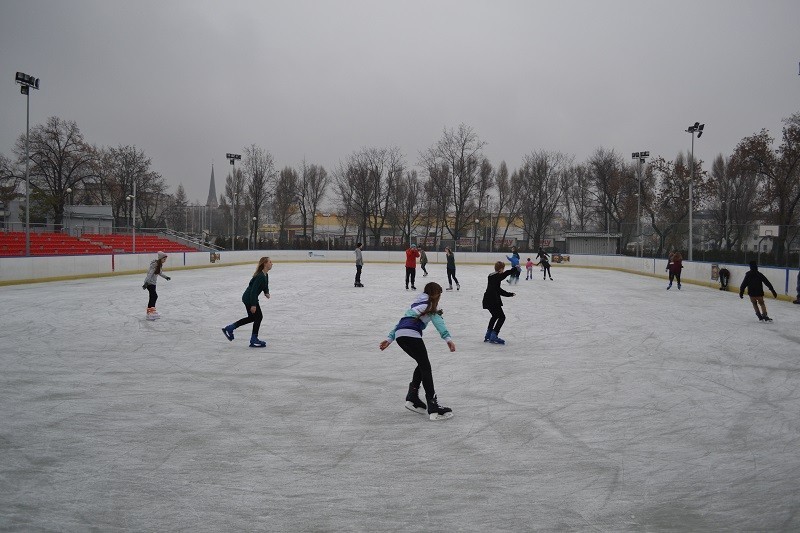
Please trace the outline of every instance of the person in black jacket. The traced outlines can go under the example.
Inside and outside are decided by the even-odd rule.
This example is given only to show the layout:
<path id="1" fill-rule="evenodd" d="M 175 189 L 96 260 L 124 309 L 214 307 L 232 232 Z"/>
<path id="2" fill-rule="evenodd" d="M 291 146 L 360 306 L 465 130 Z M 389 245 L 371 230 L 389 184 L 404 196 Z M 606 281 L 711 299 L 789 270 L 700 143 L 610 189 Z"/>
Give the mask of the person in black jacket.
<path id="1" fill-rule="evenodd" d="M 482 306 L 491 313 L 491 317 L 485 337 L 483 342 L 490 342 L 494 344 L 505 344 L 505 341 L 498 336 L 503 324 L 505 320 L 505 315 L 502 309 L 502 303 L 501 296 L 510 297 L 515 296 L 515 293 L 505 291 L 501 286 L 502 280 L 509 276 L 513 275 L 517 270 L 513 267 L 503 272 L 505 265 L 502 261 L 497 261 L 494 266 L 495 272 L 488 276 L 487 287 L 483 297 Z"/>
<path id="2" fill-rule="evenodd" d="M 762 273 L 758 271 L 758 266 L 756 261 L 750 261 L 750 271 L 747 272 L 740 287 L 740 298 L 743 298 L 744 289 L 747 288 L 749 297 L 755 311 L 756 315 L 760 321 L 772 322 L 772 319 L 768 316 L 766 307 L 764 301 L 764 291 L 763 286 L 765 283 L 774 296 L 773 297 L 777 298 L 777 294 L 770 282 Z"/>

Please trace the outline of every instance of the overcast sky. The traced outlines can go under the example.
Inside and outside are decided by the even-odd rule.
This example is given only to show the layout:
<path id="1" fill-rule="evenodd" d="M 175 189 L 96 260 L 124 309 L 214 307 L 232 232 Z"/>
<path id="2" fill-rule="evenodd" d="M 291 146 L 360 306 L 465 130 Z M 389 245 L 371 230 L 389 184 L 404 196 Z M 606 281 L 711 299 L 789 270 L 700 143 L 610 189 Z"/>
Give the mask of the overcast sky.
<path id="1" fill-rule="evenodd" d="M 146 153 L 174 191 L 181 182 L 190 200 L 205 204 L 213 161 L 218 194 L 230 168 L 224 155 L 255 143 L 272 153 L 278 169 L 305 161 L 331 169 L 363 146 L 399 146 L 410 165 L 449 128 L 467 123 L 487 145 L 484 152 L 495 166 L 504 159 L 513 171 L 526 153 L 541 149 L 563 151 L 585 161 L 597 147 L 612 148 L 629 160 L 632 151 L 646 150 L 669 159 L 690 148 L 691 139 L 685 128 L 696 121 L 706 123 L 705 134 L 695 144 L 695 156 L 709 161 L 719 153 L 729 155 L 742 138 L 765 128 L 779 138 L 783 118 L 800 111 L 799 38 L 800 0 L 546 1 L 343 1 L 53 0 L 0 0 L 0 152 L 10 156 L 15 138 L 25 132 L 25 101 L 13 79 L 17 70 L 41 78 L 41 89 L 31 95 L 31 125 L 43 123 L 50 115 L 76 121 L 87 141 L 99 146 L 134 145 Z"/>

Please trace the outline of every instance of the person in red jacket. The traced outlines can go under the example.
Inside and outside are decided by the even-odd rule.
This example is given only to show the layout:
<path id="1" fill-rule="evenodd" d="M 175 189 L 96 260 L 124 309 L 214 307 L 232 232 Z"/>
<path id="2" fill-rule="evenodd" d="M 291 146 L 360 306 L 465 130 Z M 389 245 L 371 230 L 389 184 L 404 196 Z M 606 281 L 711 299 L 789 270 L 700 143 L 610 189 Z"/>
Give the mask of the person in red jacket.
<path id="1" fill-rule="evenodd" d="M 416 260 L 421 256 L 415 244 L 411 244 L 409 248 L 406 250 L 405 275 L 405 287 L 407 291 L 409 288 L 409 282 L 412 290 L 416 290 L 415 284 L 416 268 Z"/>
<path id="2" fill-rule="evenodd" d="M 669 272 L 669 283 L 667 290 L 671 288 L 673 283 L 673 279 L 677 279 L 677 288 L 681 290 L 681 281 L 680 277 L 682 268 L 682 255 L 678 252 L 674 252 L 670 254 L 666 270 Z"/>

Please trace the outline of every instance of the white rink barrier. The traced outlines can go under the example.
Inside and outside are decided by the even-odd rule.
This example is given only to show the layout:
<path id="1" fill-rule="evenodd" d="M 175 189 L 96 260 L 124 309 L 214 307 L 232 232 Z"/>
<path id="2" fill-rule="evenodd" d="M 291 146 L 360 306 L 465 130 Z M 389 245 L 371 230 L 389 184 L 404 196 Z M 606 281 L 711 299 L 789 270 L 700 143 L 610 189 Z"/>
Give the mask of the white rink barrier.
<path id="1" fill-rule="evenodd" d="M 145 272 L 156 253 L 132 254 L 27 257 L 0 257 L 0 284 L 36 282 Z M 274 262 L 321 262 L 354 263 L 354 251 L 306 250 L 258 250 L 254 251 L 220 251 L 212 263 L 211 252 L 181 252 L 169 254 L 166 269 L 217 267 L 255 263 L 263 256 L 270 256 Z M 569 254 L 570 260 L 564 263 L 553 263 L 552 267 L 556 269 L 564 266 L 612 269 L 667 279 L 666 259 L 641 258 L 609 255 L 585 255 Z M 769 279 L 778 293 L 794 297 L 798 272 L 798 268 L 761 267 L 760 271 Z M 719 286 L 717 281 L 712 280 L 712 263 L 683 261 L 682 281 L 709 286 Z M 499 260 L 506 262 L 510 252 L 455 252 L 456 265 L 481 264 L 488 266 Z M 402 251 L 374 251 L 364 250 L 364 263 L 404 263 L 406 254 Z M 725 267 L 731 272 L 730 289 L 736 291 L 749 267 L 744 265 L 731 265 L 719 263 L 720 268 Z M 427 255 L 430 264 L 446 264 L 445 252 L 429 251 Z M 529 256 L 535 260 L 535 253 L 522 253 L 522 265 Z"/>

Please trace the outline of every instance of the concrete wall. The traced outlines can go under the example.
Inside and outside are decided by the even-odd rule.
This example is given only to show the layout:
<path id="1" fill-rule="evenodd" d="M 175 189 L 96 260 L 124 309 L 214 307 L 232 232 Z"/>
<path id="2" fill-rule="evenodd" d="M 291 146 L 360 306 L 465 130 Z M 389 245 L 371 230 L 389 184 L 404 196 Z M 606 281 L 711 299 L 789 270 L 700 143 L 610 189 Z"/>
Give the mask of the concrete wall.
<path id="1" fill-rule="evenodd" d="M 156 254 L 137 254 L 33 257 L 14 257 L 0 258 L 0 284 L 6 284 L 145 272 Z M 186 252 L 170 254 L 165 269 L 219 267 L 257 262 L 260 257 L 268 255 L 276 262 L 286 261 L 297 262 L 354 262 L 353 251 L 260 250 L 256 251 L 219 251 L 220 259 L 211 264 L 209 252 Z M 553 269 L 581 267 L 614 269 L 644 275 L 649 275 L 666 279 L 666 259 L 659 259 L 606 255 L 581 255 L 571 254 L 569 263 L 553 264 Z M 798 268 L 764 267 L 760 269 L 771 282 L 778 293 L 795 297 Z M 689 283 L 718 287 L 719 283 L 711 279 L 712 263 L 684 261 L 682 280 Z M 498 260 L 506 261 L 506 253 L 487 253 L 455 252 L 456 265 L 475 264 L 491 265 Z M 406 253 L 392 251 L 364 251 L 364 263 L 404 263 Z M 749 266 L 720 264 L 720 268 L 725 267 L 731 272 L 730 287 L 736 292 Z M 429 264 L 446 264 L 445 252 L 427 252 Z M 522 254 L 523 265 L 528 256 L 534 258 L 534 254 Z"/>

